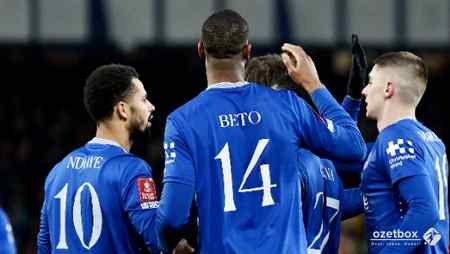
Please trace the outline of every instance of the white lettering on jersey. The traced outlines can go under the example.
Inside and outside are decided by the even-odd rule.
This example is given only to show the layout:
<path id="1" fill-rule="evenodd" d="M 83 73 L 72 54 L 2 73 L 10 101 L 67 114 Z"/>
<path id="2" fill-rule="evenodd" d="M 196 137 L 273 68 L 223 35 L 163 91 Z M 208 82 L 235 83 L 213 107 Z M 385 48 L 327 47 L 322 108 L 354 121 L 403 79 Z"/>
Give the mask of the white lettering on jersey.
<path id="1" fill-rule="evenodd" d="M 328 167 L 326 167 L 322 165 L 321 164 L 320 171 L 320 172 L 322 176 L 325 180 L 332 181 L 334 181 L 334 175 L 332 169 Z"/>
<path id="2" fill-rule="evenodd" d="M 438 142 L 442 141 L 436 136 L 436 134 L 431 131 L 425 132 L 421 131 L 417 131 L 418 135 L 426 142 Z"/>
<path id="3" fill-rule="evenodd" d="M 66 168 L 83 169 L 90 168 L 99 169 L 101 166 L 104 159 L 102 156 L 71 156 L 66 167 Z"/>
<path id="4" fill-rule="evenodd" d="M 395 144 L 394 141 L 389 141 L 388 144 L 388 148 L 386 149 L 386 153 L 391 157 L 389 160 L 389 164 L 391 169 L 398 167 L 403 165 L 403 161 L 406 160 L 411 159 L 415 159 L 416 157 L 415 152 L 412 141 L 408 140 L 407 139 L 405 143 L 405 140 L 400 138 L 399 140 L 398 138 Z"/>
<path id="5" fill-rule="evenodd" d="M 240 127 L 240 126 L 244 127 L 250 124 L 252 125 L 256 125 L 260 123 L 262 118 L 260 113 L 257 111 L 252 111 L 248 112 L 233 113 L 225 114 L 218 115 L 219 125 L 221 128 L 236 127 Z"/>

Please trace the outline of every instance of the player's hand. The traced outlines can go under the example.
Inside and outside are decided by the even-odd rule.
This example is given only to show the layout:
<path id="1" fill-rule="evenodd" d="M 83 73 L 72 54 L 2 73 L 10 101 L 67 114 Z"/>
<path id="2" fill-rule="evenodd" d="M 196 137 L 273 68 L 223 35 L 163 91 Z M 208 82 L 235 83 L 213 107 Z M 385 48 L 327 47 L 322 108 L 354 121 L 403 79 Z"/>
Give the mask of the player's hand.
<path id="1" fill-rule="evenodd" d="M 191 246 L 190 246 L 186 239 L 181 239 L 180 241 L 172 252 L 172 254 L 185 254 L 192 253 L 196 250 Z"/>
<path id="2" fill-rule="evenodd" d="M 302 85 L 305 90 L 310 94 L 318 88 L 322 87 L 322 85 L 313 61 L 305 52 L 302 47 L 293 44 L 285 43 L 282 47 L 283 52 L 281 56 L 291 78 L 298 84 Z"/>
<path id="3" fill-rule="evenodd" d="M 347 85 L 347 94 L 351 96 L 352 98 L 357 99 L 361 99 L 361 92 L 364 87 L 367 83 L 367 77 L 368 65 L 366 55 L 364 50 L 360 44 L 358 38 L 357 34 L 352 34 L 352 63 Z"/>

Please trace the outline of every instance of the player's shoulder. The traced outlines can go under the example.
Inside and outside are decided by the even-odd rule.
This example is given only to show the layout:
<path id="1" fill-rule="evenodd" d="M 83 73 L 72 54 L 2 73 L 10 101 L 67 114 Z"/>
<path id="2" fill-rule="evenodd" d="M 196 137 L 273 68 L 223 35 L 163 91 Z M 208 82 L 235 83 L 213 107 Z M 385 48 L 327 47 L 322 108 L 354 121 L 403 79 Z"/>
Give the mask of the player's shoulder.
<path id="1" fill-rule="evenodd" d="M 320 173 L 320 169 L 322 164 L 321 158 L 316 155 L 309 150 L 303 148 L 299 148 L 297 153 L 298 155 L 298 159 L 300 168 L 300 172 L 306 176 L 309 180 L 310 181 L 314 182 L 314 179 L 321 178 L 319 177 Z"/>
<path id="2" fill-rule="evenodd" d="M 381 144 L 391 141 L 394 139 L 402 139 L 409 138 L 407 139 L 417 138 L 417 134 L 416 132 L 418 129 L 416 125 L 417 125 L 415 120 L 411 119 L 403 119 L 390 125 L 384 128 L 379 134 L 377 138 L 376 143 Z"/>
<path id="3" fill-rule="evenodd" d="M 0 209 L 0 222 L 1 224 L 5 224 L 5 223 L 7 220 L 7 216 L 5 211 L 1 206 Z"/>
<path id="4" fill-rule="evenodd" d="M 421 123 L 414 119 L 403 119 L 393 124 L 388 126 L 380 132 L 375 143 L 374 148 L 378 155 L 382 155 L 390 158 L 398 156 L 413 155 L 418 153 L 422 154 L 426 150 L 427 136 L 429 135 L 438 139 L 438 137 Z"/>
<path id="5" fill-rule="evenodd" d="M 69 153 L 63 158 L 54 165 L 47 176 L 45 182 L 45 186 L 46 186 L 52 182 L 53 182 L 57 175 L 63 173 L 63 171 L 65 171 L 67 167 L 67 165 L 71 157 L 77 154 L 83 153 L 82 152 L 85 146 L 83 146 L 76 149 Z"/>
<path id="6" fill-rule="evenodd" d="M 201 93 L 182 105 L 177 108 L 168 115 L 168 119 L 177 119 L 186 117 L 186 115 L 191 115 L 189 114 L 195 113 L 207 103 L 204 98 L 203 93 L 204 92 Z"/>
<path id="7" fill-rule="evenodd" d="M 168 118 L 182 118 L 203 111 L 206 107 L 210 106 L 219 99 L 224 97 L 227 92 L 231 94 L 240 92 L 249 93 L 254 96 L 255 101 L 261 100 L 265 100 L 265 102 L 272 101 L 278 103 L 288 101 L 296 97 L 295 93 L 286 89 L 273 89 L 269 87 L 255 83 L 243 82 L 242 84 L 233 86 L 233 83 L 229 86 L 225 85 L 221 87 L 219 86 L 215 86 L 208 88 L 192 99 L 179 107 L 170 114 Z M 284 97 L 285 99 L 278 100 L 279 97 Z"/>
<path id="8" fill-rule="evenodd" d="M 117 155 L 111 158 L 105 163 L 104 168 L 114 168 L 114 170 L 130 170 L 128 169 L 149 170 L 151 173 L 151 168 L 150 166 L 146 161 L 131 153 L 125 153 L 123 154 Z"/>
<path id="9" fill-rule="evenodd" d="M 306 168 L 308 168 L 314 165 L 319 165 L 320 163 L 321 162 L 319 157 L 309 150 L 308 149 L 300 148 L 297 152 L 299 159 L 300 162 L 306 166 Z"/>

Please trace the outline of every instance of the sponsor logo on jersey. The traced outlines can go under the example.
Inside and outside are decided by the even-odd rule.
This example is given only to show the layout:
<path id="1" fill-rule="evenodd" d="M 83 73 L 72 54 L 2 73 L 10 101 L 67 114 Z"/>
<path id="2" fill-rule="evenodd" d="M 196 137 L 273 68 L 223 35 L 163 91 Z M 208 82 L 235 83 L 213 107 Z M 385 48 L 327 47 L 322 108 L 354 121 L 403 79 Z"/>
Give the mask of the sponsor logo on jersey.
<path id="1" fill-rule="evenodd" d="M 166 165 L 175 162 L 176 155 L 175 148 L 175 143 L 173 142 L 169 142 L 171 143 L 164 143 L 165 159 L 165 163 Z"/>
<path id="2" fill-rule="evenodd" d="M 441 235 L 435 228 L 431 227 L 431 228 L 427 230 L 424 234 L 423 239 L 425 240 L 426 244 L 429 244 L 430 246 L 434 246 L 439 242 L 442 237 Z"/>
<path id="3" fill-rule="evenodd" d="M 139 199 L 141 206 L 142 209 L 157 208 L 159 207 L 159 204 L 156 190 L 155 185 L 153 179 L 148 177 L 149 178 L 138 178 L 136 181 L 138 188 Z"/>
<path id="4" fill-rule="evenodd" d="M 389 156 L 390 157 L 389 162 L 390 168 L 393 169 L 395 168 L 403 165 L 403 161 L 416 158 L 414 146 L 412 141 L 400 138 L 395 141 L 389 141 L 388 143 L 388 147 L 386 148 L 386 152 Z"/>
<path id="5" fill-rule="evenodd" d="M 330 120 L 325 118 L 326 124 L 329 131 L 333 133 L 335 132 L 335 129 L 333 121 Z"/>
<path id="6" fill-rule="evenodd" d="M 363 194 L 363 203 L 364 209 L 367 213 L 369 210 L 369 203 L 368 198 L 366 194 Z"/>
<path id="7" fill-rule="evenodd" d="M 376 160 L 376 154 L 374 148 L 369 154 L 369 155 L 365 162 L 363 166 L 363 171 L 366 170 L 370 163 L 371 163 Z"/>

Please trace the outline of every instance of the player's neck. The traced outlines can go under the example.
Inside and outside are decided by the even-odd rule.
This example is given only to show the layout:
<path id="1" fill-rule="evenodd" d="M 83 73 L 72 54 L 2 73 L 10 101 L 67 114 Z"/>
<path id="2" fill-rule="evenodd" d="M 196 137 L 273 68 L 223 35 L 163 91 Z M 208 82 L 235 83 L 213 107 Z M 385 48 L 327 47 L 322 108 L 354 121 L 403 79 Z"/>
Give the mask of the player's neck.
<path id="1" fill-rule="evenodd" d="M 387 105 L 384 109 L 381 115 L 381 116 L 377 121 L 377 127 L 379 132 L 380 132 L 385 128 L 397 122 L 402 119 L 408 118 L 415 119 L 415 107 L 408 106 L 400 104 L 401 105 L 398 104 L 394 105 Z"/>
<path id="2" fill-rule="evenodd" d="M 215 59 L 213 60 L 207 60 L 206 65 L 207 66 L 206 71 L 208 86 L 213 84 L 225 82 L 235 83 L 236 82 L 240 82 L 244 81 L 245 66 L 243 61 L 237 61 L 236 59 L 232 59 L 220 60 Z"/>
<path id="3" fill-rule="evenodd" d="M 121 125 L 117 125 L 110 123 L 100 123 L 97 125 L 96 136 L 98 138 L 100 138 L 114 141 L 119 144 L 122 148 L 129 152 L 131 148 L 130 136 L 128 131 L 125 127 Z"/>

